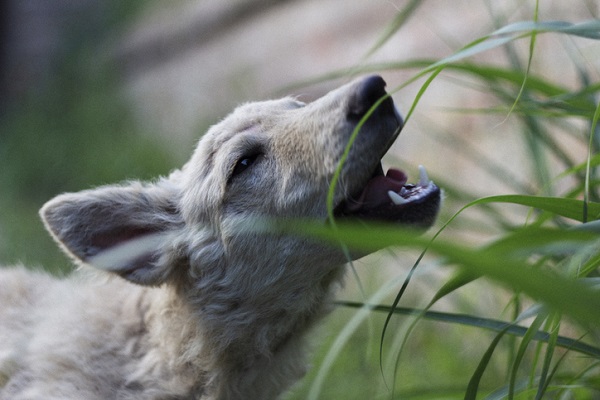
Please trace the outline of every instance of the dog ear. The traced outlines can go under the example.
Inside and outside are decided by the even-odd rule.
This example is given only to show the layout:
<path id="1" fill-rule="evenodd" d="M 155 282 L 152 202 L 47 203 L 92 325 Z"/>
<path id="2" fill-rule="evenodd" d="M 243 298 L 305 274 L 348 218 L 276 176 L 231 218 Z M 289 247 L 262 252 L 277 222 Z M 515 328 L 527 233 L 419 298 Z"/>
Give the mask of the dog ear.
<path id="1" fill-rule="evenodd" d="M 121 186 L 107 186 L 81 192 L 60 195 L 46 203 L 39 212 L 46 227 L 65 252 L 75 258 L 77 262 L 88 264 L 96 268 L 113 272 L 135 283 L 146 285 L 160 285 L 171 275 L 170 267 L 172 263 L 166 262 L 169 255 L 165 253 L 169 238 L 184 225 L 178 209 L 179 190 L 169 180 L 163 180 L 153 184 L 145 184 L 134 182 Z"/>

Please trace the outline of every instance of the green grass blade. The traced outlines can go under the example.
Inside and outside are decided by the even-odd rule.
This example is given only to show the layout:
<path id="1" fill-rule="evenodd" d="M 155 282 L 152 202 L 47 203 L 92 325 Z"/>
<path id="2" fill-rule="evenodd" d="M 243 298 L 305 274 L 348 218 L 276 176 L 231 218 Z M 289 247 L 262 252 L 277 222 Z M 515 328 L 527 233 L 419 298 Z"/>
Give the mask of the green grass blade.
<path id="1" fill-rule="evenodd" d="M 494 351 L 500 341 L 506 332 L 506 330 L 503 330 L 495 336 L 494 340 L 490 344 L 479 363 L 475 371 L 470 380 L 466 390 L 464 400 L 476 400 L 477 398 L 478 388 L 482 377 L 492 357 Z"/>
<path id="2" fill-rule="evenodd" d="M 576 226 L 571 229 L 573 231 L 580 231 L 585 232 L 583 231 L 590 232 L 600 234 L 600 220 L 594 220 L 596 221 L 588 222 Z"/>
<path id="3" fill-rule="evenodd" d="M 508 334 L 518 337 L 525 337 L 531 328 L 524 327 L 507 322 L 493 319 L 474 316 L 466 314 L 459 314 L 446 312 L 432 311 L 426 309 L 421 309 L 402 307 L 391 307 L 390 305 L 374 304 L 370 304 L 366 305 L 360 302 L 346 301 L 336 301 L 335 304 L 339 306 L 361 309 L 365 307 L 372 311 L 377 312 L 387 313 L 391 312 L 396 315 L 416 316 L 432 321 L 454 324 L 488 330 L 498 333 L 504 331 Z M 600 360 L 600 348 L 590 345 L 574 339 L 562 336 L 558 336 L 556 340 L 556 346 L 563 348 Z M 531 333 L 531 340 L 543 343 L 547 343 L 550 339 L 550 333 L 539 330 L 533 330 Z"/>
<path id="4" fill-rule="evenodd" d="M 436 68 L 421 87 L 418 92 L 411 106 L 404 119 L 405 125 L 409 120 L 419 101 L 422 97 L 425 92 L 436 77 L 443 71 L 444 67 L 440 66 L 440 67 Z"/>
<path id="5" fill-rule="evenodd" d="M 490 249 L 472 249 L 462 245 L 438 240 L 430 242 L 425 238 L 417 236 L 414 232 L 395 228 L 381 226 L 377 228 L 347 224 L 339 224 L 338 229 L 333 230 L 319 224 L 295 223 L 292 229 L 289 223 L 280 225 L 281 230 L 290 234 L 301 234 L 312 238 L 330 241 L 334 244 L 342 242 L 351 247 L 374 250 L 389 246 L 416 247 L 422 248 L 429 245 L 430 250 L 446 258 L 448 262 L 473 275 L 480 274 L 518 291 L 522 291 L 533 299 L 541 301 L 583 323 L 600 324 L 600 297 L 597 291 L 575 280 L 560 276 L 553 272 L 532 267 L 523 260 L 505 260 L 503 254 Z M 556 230 L 564 233 L 570 241 L 580 241 L 582 246 L 595 242 L 598 238 L 595 233 L 563 230 Z M 578 292 L 578 296 L 571 295 Z"/>
<path id="6" fill-rule="evenodd" d="M 371 305 L 362 303 L 362 307 L 345 325 L 343 329 L 338 334 L 334 342 L 330 347 L 327 352 L 324 359 L 319 367 L 316 377 L 312 383 L 306 400 L 316 400 L 320 399 L 321 390 L 327 376 L 339 354 L 350 339 L 353 334 L 363 321 L 367 319 L 371 312 Z M 397 280 L 392 280 L 389 284 L 378 290 L 369 300 L 372 303 L 376 304 L 389 294 L 397 284 Z"/>
<path id="7" fill-rule="evenodd" d="M 523 96 L 526 88 L 527 84 L 528 77 L 530 72 L 537 35 L 533 30 L 531 37 L 529 49 L 529 53 L 526 71 L 520 88 L 518 93 L 505 119 L 507 119 L 512 113 Z M 539 1 L 536 1 L 536 5 L 534 15 L 534 23 L 538 23 Z"/>
<path id="8" fill-rule="evenodd" d="M 585 182 L 584 195 L 584 211 L 583 222 L 587 222 L 588 218 L 588 214 L 591 210 L 590 209 L 590 187 L 591 165 L 593 146 L 598 121 L 600 118 L 600 102 L 596 108 L 591 125 L 591 129 L 589 137 L 588 148 L 588 154 L 586 166 Z M 593 210 L 592 213 L 593 216 Z"/>
<path id="9" fill-rule="evenodd" d="M 600 165 L 600 154 L 595 154 L 588 158 L 587 158 L 585 162 L 576 165 L 570 168 L 565 170 L 558 175 L 556 179 L 561 179 L 574 174 L 582 172 L 589 174 L 588 172 L 592 167 L 596 167 Z"/>
<path id="10" fill-rule="evenodd" d="M 557 361 L 552 369 L 553 370 L 549 372 L 547 379 L 546 385 L 544 391 L 547 391 L 550 385 L 550 384 L 556 375 L 557 372 L 560 367 L 566 359 L 569 353 L 568 348 L 560 357 L 558 361 Z"/>
<path id="11" fill-rule="evenodd" d="M 542 324 L 547 317 L 547 312 L 543 312 L 535 318 L 533 322 L 527 330 L 519 346 L 510 374 L 508 390 L 508 399 L 513 399 L 515 391 L 517 374 L 520 364 L 524 357 L 525 352 L 531 341 L 535 339 L 535 335 L 537 335 Z"/>
<path id="12" fill-rule="evenodd" d="M 578 272 L 578 277 L 585 277 L 589 275 L 593 271 L 597 270 L 600 265 L 600 252 L 599 252 L 594 255 L 593 255 L 582 265 L 581 266 Z M 599 227 L 599 232 L 600 230 L 600 225 Z"/>
<path id="13" fill-rule="evenodd" d="M 533 196 L 525 195 L 498 195 L 479 199 L 469 204 L 469 206 L 486 203 L 509 203 L 527 206 L 551 212 L 557 215 L 583 222 L 584 222 L 584 201 L 573 199 L 554 197 Z M 600 203 L 588 203 L 588 212 L 593 219 L 600 218 Z"/>
<path id="14" fill-rule="evenodd" d="M 502 254 L 505 258 L 507 262 L 512 259 L 525 258 L 532 254 L 539 254 L 562 255 L 576 252 L 582 250 L 581 242 L 589 238 L 589 232 L 578 230 L 566 230 L 533 226 L 519 229 L 504 236 L 488 245 L 487 249 L 497 254 Z"/>
<path id="15" fill-rule="evenodd" d="M 391 387 L 391 392 L 394 393 L 396 385 L 396 378 L 398 375 L 399 365 L 401 356 L 411 334 L 421 319 L 428 313 L 430 309 L 437 301 L 475 279 L 472 275 L 459 272 L 440 289 L 426 307 L 417 314 L 415 318 L 408 327 L 399 348 L 394 365 L 393 381 Z M 398 301 L 395 301 L 386 317 L 386 324 L 385 329 L 390 320 L 394 310 L 397 308 Z M 380 346 L 380 363 L 382 363 L 383 333 L 382 334 L 382 340 Z M 427 249 L 421 253 L 419 260 L 423 257 Z M 444 228 L 442 228 L 432 240 L 434 240 Z"/>
<path id="16" fill-rule="evenodd" d="M 421 260 L 425 253 L 424 250 L 410 270 L 402 285 L 393 302 L 389 312 L 386 317 L 381 333 L 379 350 L 379 354 L 380 370 L 386 386 L 388 385 L 385 379 L 383 364 L 383 356 L 384 342 L 388 327 L 392 317 L 393 313 L 392 311 L 397 307 L 409 284 L 413 275 Z"/>
<path id="17" fill-rule="evenodd" d="M 382 35 L 376 42 L 367 52 L 363 57 L 363 60 L 368 59 L 372 55 L 386 43 L 406 22 L 414 13 L 417 9 L 424 1 L 420 0 L 410 0 L 404 7 L 401 11 L 397 13 L 395 17 L 387 27 Z"/>
<path id="18" fill-rule="evenodd" d="M 563 21 L 542 21 L 544 22 L 527 21 L 514 23 L 501 28 L 495 31 L 492 35 L 499 35 L 516 34 L 525 32 L 548 33 L 561 33 L 588 38 L 593 39 L 600 39 L 600 20 L 590 20 L 578 23 L 571 23 Z"/>
<path id="19" fill-rule="evenodd" d="M 542 399 L 550 382 L 549 375 L 551 363 L 555 350 L 560 324 L 560 314 L 556 314 L 548 320 L 548 324 L 551 332 L 550 339 L 547 344 L 542 370 L 535 399 L 540 400 Z"/>
<path id="20" fill-rule="evenodd" d="M 436 293 L 430 302 L 427 308 L 428 310 L 435 303 L 451 293 L 468 284 L 479 278 L 479 276 L 474 276 L 474 275 L 462 272 L 458 272 L 443 285 Z"/>
<path id="21" fill-rule="evenodd" d="M 556 398 L 560 399 L 564 399 L 573 398 L 573 396 L 569 397 L 566 397 L 569 390 L 578 386 L 581 386 L 581 382 L 585 382 L 585 375 L 592 374 L 596 377 L 600 375 L 591 372 L 600 367 L 600 362 L 595 362 L 583 369 L 578 373 L 568 379 L 564 386 L 566 386 L 557 394 Z"/>

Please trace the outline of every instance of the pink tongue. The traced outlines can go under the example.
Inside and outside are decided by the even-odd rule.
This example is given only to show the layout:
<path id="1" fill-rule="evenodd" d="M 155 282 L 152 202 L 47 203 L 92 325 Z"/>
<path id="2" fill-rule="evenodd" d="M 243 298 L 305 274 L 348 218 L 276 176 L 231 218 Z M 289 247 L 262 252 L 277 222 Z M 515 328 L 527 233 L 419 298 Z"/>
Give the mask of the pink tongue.
<path id="1" fill-rule="evenodd" d="M 350 208 L 354 211 L 361 209 L 372 209 L 384 204 L 390 203 L 390 199 L 388 195 L 388 191 L 392 191 L 398 193 L 407 182 L 407 177 L 401 170 L 391 168 L 387 171 L 386 176 L 377 176 L 371 179 L 367 184 L 365 188 L 357 200 L 351 204 Z"/>

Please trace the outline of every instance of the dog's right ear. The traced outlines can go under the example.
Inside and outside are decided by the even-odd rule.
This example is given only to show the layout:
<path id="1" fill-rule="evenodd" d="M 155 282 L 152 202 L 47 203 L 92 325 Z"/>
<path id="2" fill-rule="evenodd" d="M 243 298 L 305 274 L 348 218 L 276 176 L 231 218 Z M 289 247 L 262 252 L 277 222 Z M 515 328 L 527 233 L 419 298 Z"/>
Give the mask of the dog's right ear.
<path id="1" fill-rule="evenodd" d="M 164 282 L 172 272 L 170 262 L 158 262 L 164 254 L 167 240 L 184 226 L 178 208 L 179 190 L 166 179 L 153 184 L 143 184 L 136 182 L 121 186 L 107 186 L 81 192 L 60 195 L 46 203 L 40 211 L 41 216 L 48 230 L 65 251 L 79 262 L 91 265 L 97 268 L 113 272 L 135 283 L 146 285 L 158 285 Z"/>

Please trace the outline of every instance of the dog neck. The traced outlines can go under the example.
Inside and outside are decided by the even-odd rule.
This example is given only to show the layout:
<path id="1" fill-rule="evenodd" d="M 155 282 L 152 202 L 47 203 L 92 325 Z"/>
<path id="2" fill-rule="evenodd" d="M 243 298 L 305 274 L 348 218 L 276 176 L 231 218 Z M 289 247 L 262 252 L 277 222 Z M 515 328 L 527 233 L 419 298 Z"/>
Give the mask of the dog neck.
<path id="1" fill-rule="evenodd" d="M 289 260 L 284 268 L 269 261 L 269 265 L 253 266 L 283 272 L 272 274 L 271 279 L 260 283 L 252 280 L 251 274 L 243 274 L 241 269 L 249 270 L 250 265 L 228 265 L 214 270 L 230 272 L 213 276 L 205 275 L 193 288 L 189 282 L 170 292 L 166 299 L 167 309 L 178 308 L 177 312 L 162 313 L 161 335 L 168 336 L 172 344 L 175 334 L 180 339 L 172 350 L 180 356 L 172 358 L 178 360 L 180 364 L 177 368 L 188 376 L 193 372 L 199 381 L 207 382 L 203 393 L 219 393 L 215 398 L 237 398 L 236 393 L 245 393 L 246 398 L 262 398 L 275 397 L 304 374 L 304 335 L 330 309 L 332 288 L 342 278 L 342 266 L 323 268 L 319 281 L 308 279 L 299 266 L 291 280 Z M 245 276 L 245 280 L 229 280 L 228 276 Z M 296 282 L 296 286 L 290 287 L 289 281 Z M 190 387 L 199 387 L 198 381 Z"/>

